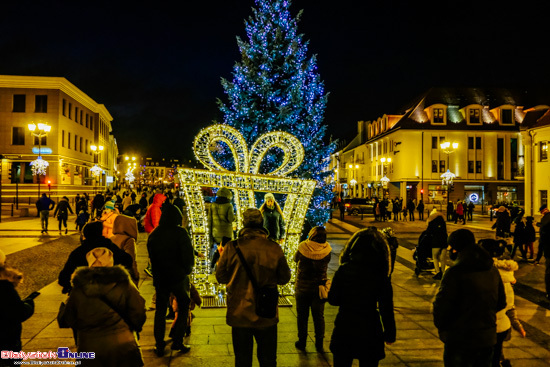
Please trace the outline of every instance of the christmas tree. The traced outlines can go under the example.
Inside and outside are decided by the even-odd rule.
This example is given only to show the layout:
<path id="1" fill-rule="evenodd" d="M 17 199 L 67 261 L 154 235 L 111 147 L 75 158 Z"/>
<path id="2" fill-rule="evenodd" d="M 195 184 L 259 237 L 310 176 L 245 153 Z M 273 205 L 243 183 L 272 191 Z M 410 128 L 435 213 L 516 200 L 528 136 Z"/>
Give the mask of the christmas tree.
<path id="1" fill-rule="evenodd" d="M 289 10 L 291 2 L 287 0 L 255 0 L 256 6 L 253 10 L 253 15 L 245 23 L 248 43 L 237 37 L 237 41 L 242 57 L 240 62 L 235 63 L 232 82 L 222 79 L 222 83 L 229 102 L 217 101 L 224 116 L 224 123 L 236 128 L 243 134 L 249 146 L 262 134 L 271 131 L 286 131 L 297 137 L 301 142 L 305 151 L 304 163 L 292 174 L 298 177 L 317 180 L 317 184 L 307 216 L 311 225 L 322 225 L 328 221 L 330 213 L 330 203 L 333 197 L 332 186 L 327 179 L 333 173 L 324 171 L 329 163 L 329 158 L 335 147 L 333 143 L 327 144 L 323 141 L 326 131 L 326 125 L 322 125 L 327 96 L 324 92 L 324 85 L 318 73 L 315 56 L 307 57 L 308 42 L 304 42 L 301 34 L 297 34 L 297 25 L 301 12 L 293 19 Z M 262 165 L 260 173 L 269 173 L 281 161 L 282 153 L 273 148 Z M 231 169 L 229 159 L 226 168 Z"/>

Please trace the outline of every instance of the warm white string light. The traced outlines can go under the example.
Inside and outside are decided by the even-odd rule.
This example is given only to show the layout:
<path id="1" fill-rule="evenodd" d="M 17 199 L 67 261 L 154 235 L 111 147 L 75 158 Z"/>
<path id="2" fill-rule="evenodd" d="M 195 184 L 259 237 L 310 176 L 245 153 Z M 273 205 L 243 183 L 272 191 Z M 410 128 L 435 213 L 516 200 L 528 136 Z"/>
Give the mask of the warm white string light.
<path id="1" fill-rule="evenodd" d="M 41 156 L 38 156 L 37 159 L 30 162 L 32 174 L 36 176 L 37 175 L 46 175 L 46 171 L 49 164 L 47 161 L 43 160 Z"/>

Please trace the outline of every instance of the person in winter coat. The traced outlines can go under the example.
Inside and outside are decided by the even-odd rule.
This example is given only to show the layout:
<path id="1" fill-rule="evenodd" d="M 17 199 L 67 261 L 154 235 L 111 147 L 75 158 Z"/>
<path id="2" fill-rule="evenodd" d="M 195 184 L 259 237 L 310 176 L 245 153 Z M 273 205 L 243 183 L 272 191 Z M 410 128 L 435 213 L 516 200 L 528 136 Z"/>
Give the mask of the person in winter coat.
<path id="1" fill-rule="evenodd" d="M 385 358 L 384 343 L 391 344 L 396 340 L 396 330 L 393 305 L 393 293 L 390 276 L 391 269 L 390 250 L 388 243 L 380 232 L 372 228 L 366 228 L 355 233 L 346 244 L 340 256 L 340 266 L 334 275 L 328 297 L 328 302 L 332 305 L 339 307 L 335 322 L 330 344 L 335 366 L 351 366 L 354 359 L 358 359 L 361 366 L 378 366 L 378 361 Z"/>
<path id="2" fill-rule="evenodd" d="M 221 243 L 223 237 L 227 237 L 233 240 L 233 222 L 235 218 L 231 202 L 232 194 L 230 190 L 224 187 L 223 187 L 218 190 L 215 202 L 211 204 L 208 216 L 208 220 L 210 233 L 211 249 L 211 254 L 213 255 L 217 245 Z"/>
<path id="3" fill-rule="evenodd" d="M 264 226 L 268 232 L 268 238 L 280 244 L 282 243 L 285 237 L 285 222 L 283 217 L 283 213 L 279 205 L 276 201 L 272 193 L 267 193 L 264 197 L 264 202 L 259 209 L 263 216 L 264 220 Z"/>
<path id="4" fill-rule="evenodd" d="M 393 202 L 393 208 L 392 210 L 394 215 L 393 220 L 395 221 L 399 221 L 401 213 L 401 205 L 398 198 L 396 198 Z"/>
<path id="5" fill-rule="evenodd" d="M 88 211 L 88 204 L 85 197 L 83 195 L 77 202 L 76 200 L 75 208 L 75 212 L 78 213 L 81 211 L 89 212 Z"/>
<path id="6" fill-rule="evenodd" d="M 522 257 L 526 260 L 527 256 L 525 250 L 525 245 L 527 242 L 527 233 L 526 229 L 525 220 L 523 217 L 523 212 L 519 213 L 514 221 L 515 223 L 515 228 L 513 234 L 513 244 L 514 242 L 513 248 L 511 252 L 511 259 L 514 259 L 515 254 L 518 247 Z"/>
<path id="7" fill-rule="evenodd" d="M 509 212 L 504 206 L 500 206 L 497 212 L 496 216 L 497 218 L 495 222 L 492 227 L 494 230 L 496 227 L 496 238 L 508 238 L 510 234 L 511 221 Z"/>
<path id="8" fill-rule="evenodd" d="M 427 238 L 431 244 L 432 252 L 432 258 L 434 265 L 435 274 L 433 279 L 440 280 L 442 277 L 446 267 L 447 251 L 447 231 L 445 219 L 442 213 L 438 212 L 429 215 L 428 221 L 428 227 L 426 231 Z"/>
<path id="9" fill-rule="evenodd" d="M 127 208 L 129 206 L 135 203 L 135 202 L 131 195 L 126 195 L 123 199 L 121 203 L 122 207 L 122 211 L 125 211 Z M 135 193 L 132 192 L 133 195 L 134 193 L 134 199 L 135 197 Z"/>
<path id="10" fill-rule="evenodd" d="M 142 211 L 146 211 L 146 210 L 148 206 L 149 205 L 147 200 L 147 196 L 145 192 L 144 191 L 141 195 L 139 202 L 140 207 Z"/>
<path id="11" fill-rule="evenodd" d="M 112 242 L 131 256 L 133 260 L 132 271 L 132 279 L 137 287 L 139 280 L 139 275 L 136 258 L 137 254 L 136 245 L 138 234 L 137 222 L 135 218 L 124 215 L 119 215 L 114 219 L 113 230 L 113 235 L 110 239 Z"/>
<path id="12" fill-rule="evenodd" d="M 466 224 L 466 220 L 464 215 L 464 211 L 465 209 L 462 202 L 461 201 L 457 201 L 455 217 L 455 223 L 456 225 L 459 219 L 462 220 L 462 224 L 464 225 Z"/>
<path id="13" fill-rule="evenodd" d="M 184 200 L 181 196 L 180 192 L 178 191 L 176 191 L 175 196 L 173 203 L 176 207 L 178 207 L 184 216 L 184 220 L 186 215 L 185 207 L 186 205 Z"/>
<path id="14" fill-rule="evenodd" d="M 506 307 L 506 297 L 504 287 L 498 271 L 493 265 L 493 260 L 489 254 L 476 244 L 474 234 L 465 228 L 452 232 L 448 239 L 448 247 L 449 257 L 456 262 L 444 274 L 433 305 L 434 324 L 438 330 L 440 339 L 444 344 L 444 352 L 443 357 L 445 366 L 490 366 L 493 352 L 493 348 L 497 341 L 496 324 L 496 313 Z"/>
<path id="15" fill-rule="evenodd" d="M 232 329 L 232 339 L 236 366 L 252 366 L 253 341 L 254 337 L 257 343 L 258 357 L 260 366 L 276 366 L 277 350 L 277 332 L 278 314 L 272 318 L 259 317 L 256 313 L 256 300 L 255 293 L 251 280 L 242 264 L 236 249 L 238 246 L 259 287 L 283 285 L 289 282 L 291 277 L 290 269 L 280 245 L 268 239 L 262 214 L 258 209 L 250 208 L 243 213 L 243 227 L 238 234 L 238 239 L 230 242 L 225 246 L 216 270 L 216 277 L 219 283 L 227 285 L 227 305 L 226 322 Z"/>
<path id="16" fill-rule="evenodd" d="M 118 209 L 115 208 L 115 201 L 107 201 L 102 215 L 100 219 L 103 223 L 103 235 L 106 239 L 112 237 L 113 233 L 113 228 L 114 222 L 119 213 Z"/>
<path id="17" fill-rule="evenodd" d="M 536 234 L 535 229 L 533 225 L 534 219 L 535 218 L 531 216 L 527 216 L 526 219 L 525 227 L 526 235 L 526 243 L 524 247 L 525 259 L 526 261 L 527 257 L 527 252 L 530 252 L 529 259 L 533 260 L 534 252 L 534 247 L 533 245 L 536 240 Z"/>
<path id="18" fill-rule="evenodd" d="M 391 199 L 387 199 L 387 205 L 386 210 L 388 221 L 391 221 L 392 217 L 393 209 L 393 201 Z"/>
<path id="19" fill-rule="evenodd" d="M 467 207 L 467 214 L 468 220 L 472 221 L 473 219 L 473 213 L 475 206 L 475 204 L 471 201 L 470 201 Z"/>
<path id="20" fill-rule="evenodd" d="M 100 247 L 92 250 L 85 255 L 89 267 L 80 267 L 75 271 L 72 281 L 73 288 L 67 301 L 65 309 L 61 316 L 61 321 L 77 331 L 77 352 L 95 352 L 95 359 L 81 359 L 82 366 L 126 366 L 131 367 L 144 365 L 140 347 L 137 341 L 135 333 L 141 331 L 146 319 L 145 301 L 134 284 L 130 280 L 128 272 L 121 266 L 113 266 L 113 254 L 109 249 Z"/>
<path id="21" fill-rule="evenodd" d="M 455 214 L 454 206 L 452 201 L 449 201 L 447 205 L 447 221 L 451 221 L 454 220 Z"/>
<path id="22" fill-rule="evenodd" d="M 23 274 L 18 270 L 5 265 L 2 260 L 0 267 L 0 323 L 1 327 L 0 338 L 0 351 L 11 351 L 18 352 L 22 350 L 21 333 L 22 335 L 22 323 L 33 315 L 34 311 L 34 301 L 31 299 L 21 299 L 16 289 L 23 279 Z M 0 366 L 9 365 L 13 365 L 14 360 L 6 360 L 0 359 Z M 4 365 L 3 362 L 9 362 Z"/>
<path id="23" fill-rule="evenodd" d="M 324 284 L 327 280 L 327 269 L 330 261 L 332 248 L 326 241 L 327 234 L 324 227 L 314 227 L 309 233 L 308 239 L 300 243 L 294 259 L 297 264 L 297 268 L 295 288 L 298 334 L 298 340 L 295 344 L 296 348 L 305 351 L 308 334 L 308 321 L 310 309 L 312 314 L 315 333 L 315 346 L 318 352 L 324 352 L 323 342 L 325 331 L 324 308 L 325 300 L 320 299 L 319 290 L 319 286 Z"/>
<path id="24" fill-rule="evenodd" d="M 410 221 L 414 221 L 415 219 L 414 213 L 416 208 L 416 206 L 413 200 L 411 199 L 409 199 L 407 203 L 407 210 L 409 214 L 409 219 Z"/>
<path id="25" fill-rule="evenodd" d="M 40 199 L 36 203 L 37 210 L 40 216 L 41 223 L 42 229 L 41 233 L 47 233 L 48 225 L 49 211 L 53 209 L 56 203 L 44 193 L 43 193 Z"/>
<path id="26" fill-rule="evenodd" d="M 539 234 L 539 248 L 537 256 L 535 263 L 539 263 L 542 254 L 544 254 L 546 260 L 545 273 L 545 277 L 546 295 L 547 299 L 550 299 L 550 212 L 546 204 L 543 204 L 539 210 L 542 216 L 540 222 L 536 225 L 540 227 Z"/>
<path id="27" fill-rule="evenodd" d="M 54 211 L 54 217 L 56 217 L 58 221 L 59 225 L 59 231 L 61 234 L 62 228 L 62 223 L 65 228 L 65 234 L 69 233 L 68 232 L 67 221 L 69 211 L 72 215 L 73 213 L 72 209 L 69 203 L 69 200 L 65 195 L 58 203 Z"/>
<path id="28" fill-rule="evenodd" d="M 144 225 L 145 231 L 149 234 L 158 226 L 162 212 L 161 207 L 167 197 L 162 194 L 158 193 L 154 195 L 152 203 L 147 210 L 144 221 Z"/>
<path id="29" fill-rule="evenodd" d="M 480 240 L 480 245 L 493 257 L 494 265 L 498 270 L 503 283 L 506 296 L 506 307 L 497 312 L 496 319 L 497 342 L 494 347 L 493 352 L 493 358 L 492 367 L 500 367 L 505 360 L 503 353 L 503 343 L 510 334 L 512 326 L 511 320 L 508 315 L 511 310 L 515 309 L 514 304 L 514 292 L 512 285 L 516 283 L 514 272 L 518 270 L 519 266 L 515 261 L 508 259 L 504 259 L 503 256 L 505 249 L 505 244 L 500 241 L 492 239 Z M 525 336 L 524 330 L 521 336 Z M 508 360 L 507 365 L 511 365 Z"/>
<path id="30" fill-rule="evenodd" d="M 424 220 L 424 205 L 423 200 L 420 200 L 416 208 L 419 213 L 419 220 Z"/>
<path id="31" fill-rule="evenodd" d="M 98 219 L 101 217 L 101 213 L 105 204 L 105 198 L 102 193 L 97 193 L 94 197 L 92 201 L 92 210 L 91 208 L 92 214 L 92 219 Z"/>
<path id="32" fill-rule="evenodd" d="M 182 227 L 183 216 L 178 208 L 171 204 L 164 203 L 158 226 L 150 233 L 147 243 L 147 247 L 151 264 L 153 277 L 153 283 L 156 293 L 156 307 L 154 323 L 154 333 L 156 344 L 155 352 L 159 357 L 164 355 L 165 345 L 166 316 L 170 293 L 175 296 L 179 312 L 184 315 L 188 312 L 190 300 L 190 276 L 194 263 L 194 252 L 190 237 L 186 229 Z M 189 351 L 190 347 L 182 343 L 187 325 L 187 317 L 178 317 L 174 326 L 171 349 L 185 353 Z"/>
<path id="33" fill-rule="evenodd" d="M 103 228 L 103 223 L 100 221 L 94 221 L 85 225 L 83 229 L 83 238 L 80 246 L 71 252 L 64 266 L 59 275 L 58 282 L 63 288 L 63 293 L 69 293 L 71 289 L 71 277 L 76 268 L 82 266 L 87 266 L 86 254 L 97 247 L 103 247 L 107 248 L 113 253 L 115 265 L 122 265 L 135 277 L 133 274 L 133 261 L 130 255 L 119 248 L 110 240 L 102 236 Z"/>

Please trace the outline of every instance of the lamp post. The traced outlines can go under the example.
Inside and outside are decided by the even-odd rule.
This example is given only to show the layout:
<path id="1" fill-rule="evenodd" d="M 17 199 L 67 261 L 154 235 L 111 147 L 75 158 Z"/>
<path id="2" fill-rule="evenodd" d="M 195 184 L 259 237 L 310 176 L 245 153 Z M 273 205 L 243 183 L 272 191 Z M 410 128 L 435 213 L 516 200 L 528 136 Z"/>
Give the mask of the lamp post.
<path id="1" fill-rule="evenodd" d="M 447 187 L 447 208 L 449 203 L 450 187 L 453 183 L 453 179 L 457 176 L 450 171 L 449 155 L 453 153 L 457 149 L 459 144 L 456 142 L 452 142 L 446 141 L 442 143 L 441 142 L 440 146 L 442 150 L 447 156 L 447 171 L 441 175 L 443 185 L 444 183 Z"/>
<path id="2" fill-rule="evenodd" d="M 356 184 L 357 186 L 357 179 L 356 181 L 357 174 L 356 174 L 358 167 L 359 169 L 359 164 L 354 164 L 356 165 L 350 164 L 348 166 L 350 173 L 351 178 L 349 181 L 350 185 L 353 186 L 353 190 L 356 197 L 357 195 L 357 189 Z M 351 188 L 350 186 L 350 190 L 351 192 Z"/>
<path id="3" fill-rule="evenodd" d="M 136 158 L 135 156 L 129 157 L 131 156 L 125 156 L 125 158 L 124 158 L 127 163 L 127 171 L 125 175 L 125 180 L 130 183 L 132 183 L 135 179 L 133 172 L 137 165 L 136 161 L 135 163 Z"/>
<path id="4" fill-rule="evenodd" d="M 390 180 L 386 175 L 386 170 L 387 166 L 391 164 L 392 160 L 393 159 L 389 158 L 382 157 L 380 160 L 382 164 L 383 169 L 382 170 L 383 177 L 379 180 L 382 184 L 382 198 L 386 197 L 385 196 L 384 189 L 386 189 Z"/>
<path id="5" fill-rule="evenodd" d="M 98 166 L 99 161 L 99 157 L 102 152 L 104 149 L 104 147 L 100 145 L 99 146 L 93 145 L 91 145 L 90 148 L 92 151 L 94 155 L 94 165 L 90 170 L 90 171 L 92 175 L 95 179 L 97 181 L 101 174 L 102 170 L 100 166 L 102 165 L 100 163 Z"/>
<path id="6" fill-rule="evenodd" d="M 30 131 L 32 136 L 38 138 L 38 158 L 30 163 L 33 176 L 37 176 L 38 190 L 38 197 L 40 197 L 40 175 L 46 175 L 46 170 L 49 165 L 47 161 L 43 160 L 41 156 L 41 148 L 42 138 L 46 137 L 51 130 L 51 126 L 43 123 L 34 124 L 36 123 L 32 122 L 28 125 L 29 132 Z"/>

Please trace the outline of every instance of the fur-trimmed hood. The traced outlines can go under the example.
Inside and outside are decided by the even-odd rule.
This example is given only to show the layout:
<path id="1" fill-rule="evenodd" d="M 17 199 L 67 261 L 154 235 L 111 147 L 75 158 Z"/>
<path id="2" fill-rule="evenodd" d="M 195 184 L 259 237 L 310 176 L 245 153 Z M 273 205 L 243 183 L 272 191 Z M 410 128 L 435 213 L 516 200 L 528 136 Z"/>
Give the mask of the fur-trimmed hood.
<path id="1" fill-rule="evenodd" d="M 89 296 L 100 296 L 107 293 L 117 284 L 128 284 L 130 281 L 129 273 L 120 264 L 112 267 L 80 267 L 75 270 L 71 281 L 74 289 L 80 288 L 85 295 Z"/>
<path id="2" fill-rule="evenodd" d="M 328 242 L 323 243 L 319 243 L 308 239 L 308 240 L 301 242 L 298 247 L 298 251 L 304 256 L 313 260 L 319 260 L 324 258 L 331 253 L 332 248 Z"/>

